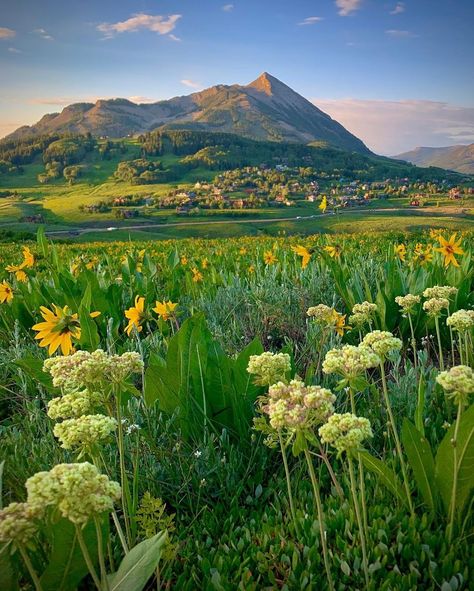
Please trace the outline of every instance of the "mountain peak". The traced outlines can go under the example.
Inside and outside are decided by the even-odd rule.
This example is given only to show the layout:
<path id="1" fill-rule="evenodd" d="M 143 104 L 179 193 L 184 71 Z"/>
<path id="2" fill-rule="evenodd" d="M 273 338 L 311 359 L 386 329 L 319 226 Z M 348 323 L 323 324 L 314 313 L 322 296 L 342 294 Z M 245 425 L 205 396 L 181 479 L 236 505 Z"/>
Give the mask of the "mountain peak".
<path id="1" fill-rule="evenodd" d="M 259 77 L 249 84 L 248 83 L 247 87 L 251 87 L 270 96 L 274 95 L 275 87 L 279 86 L 286 86 L 279 80 L 267 72 L 263 72 Z"/>

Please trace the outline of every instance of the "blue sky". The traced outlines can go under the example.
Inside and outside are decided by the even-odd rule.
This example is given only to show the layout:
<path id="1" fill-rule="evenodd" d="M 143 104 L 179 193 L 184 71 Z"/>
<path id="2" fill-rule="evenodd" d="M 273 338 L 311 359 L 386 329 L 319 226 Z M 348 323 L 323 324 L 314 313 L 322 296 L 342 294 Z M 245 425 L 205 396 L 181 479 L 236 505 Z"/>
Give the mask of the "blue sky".
<path id="1" fill-rule="evenodd" d="M 474 142 L 474 78 L 472 74 L 474 3 L 469 0 L 404 0 L 233 0 L 114 0 L 67 2 L 56 0 L 0 0 L 0 137 L 24 123 L 32 123 L 45 113 L 57 111 L 70 102 L 117 96 L 143 101 L 164 99 L 219 83 L 248 83 L 266 70 L 324 109 L 380 153 L 394 153 L 420 145 L 443 145 Z"/>

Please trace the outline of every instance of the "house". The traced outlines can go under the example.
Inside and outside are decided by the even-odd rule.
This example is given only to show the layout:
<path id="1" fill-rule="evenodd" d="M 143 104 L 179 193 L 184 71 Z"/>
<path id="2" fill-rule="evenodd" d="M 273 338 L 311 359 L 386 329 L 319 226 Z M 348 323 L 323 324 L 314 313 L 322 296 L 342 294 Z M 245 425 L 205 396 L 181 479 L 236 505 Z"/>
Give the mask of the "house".
<path id="1" fill-rule="evenodd" d="M 410 206 L 417 207 L 421 206 L 420 205 L 420 199 L 417 197 L 419 196 L 413 196 L 410 201 Z"/>
<path id="2" fill-rule="evenodd" d="M 460 189 L 457 187 L 453 187 L 455 188 L 450 189 L 448 194 L 450 199 L 456 200 L 461 198 L 461 196 Z"/>

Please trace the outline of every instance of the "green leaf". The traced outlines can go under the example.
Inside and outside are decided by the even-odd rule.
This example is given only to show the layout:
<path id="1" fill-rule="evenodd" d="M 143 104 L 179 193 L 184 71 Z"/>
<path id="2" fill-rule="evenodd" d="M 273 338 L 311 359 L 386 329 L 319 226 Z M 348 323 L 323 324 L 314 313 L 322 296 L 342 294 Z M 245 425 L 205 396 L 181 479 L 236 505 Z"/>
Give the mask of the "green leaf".
<path id="1" fill-rule="evenodd" d="M 42 226 L 38 229 L 37 234 L 37 243 L 42 256 L 46 258 L 48 256 L 49 248 L 49 244 L 45 234 L 44 227 Z"/>
<path id="2" fill-rule="evenodd" d="M 99 347 L 100 339 L 95 321 L 90 316 L 90 308 L 81 304 L 78 311 L 81 330 L 80 342 L 81 346 L 90 350 L 93 351 Z"/>
<path id="3" fill-rule="evenodd" d="M 384 462 L 376 458 L 366 451 L 359 451 L 357 453 L 363 464 L 366 468 L 377 476 L 382 484 L 396 497 L 404 504 L 407 504 L 406 494 L 399 480 L 393 471 L 388 468 Z"/>
<path id="4" fill-rule="evenodd" d="M 88 569 L 78 543 L 74 525 L 68 519 L 61 519 L 52 526 L 51 538 L 52 550 L 49 562 L 40 579 L 43 591 L 72 591 L 76 589 L 81 581 L 88 573 Z M 94 563 L 97 563 L 98 550 L 96 532 L 94 523 L 90 521 L 83 529 L 84 540 Z M 105 540 L 107 535 L 102 535 Z"/>
<path id="5" fill-rule="evenodd" d="M 455 501 L 456 511 L 461 514 L 474 486 L 474 405 L 471 405 L 462 415 L 459 426 L 456 446 L 458 471 L 456 497 Z M 454 435 L 455 423 L 450 428 L 441 442 L 436 455 L 436 479 L 446 511 L 448 511 L 451 503 L 455 467 L 454 448 L 452 442 Z"/>
<path id="6" fill-rule="evenodd" d="M 415 421 L 415 425 L 420 434 L 424 436 L 424 422 L 423 418 L 424 416 L 425 396 L 426 384 L 425 379 L 423 373 L 421 373 L 418 389 L 418 396 L 414 419 Z"/>
<path id="7" fill-rule="evenodd" d="M 28 376 L 45 387 L 49 390 L 53 390 L 52 380 L 51 375 L 43 371 L 43 360 L 38 358 L 30 357 L 25 357 L 14 361 L 14 364 L 21 368 Z"/>
<path id="8" fill-rule="evenodd" d="M 425 504 L 433 511 L 436 507 L 439 493 L 436 486 L 435 479 L 435 465 L 434 460 L 429 443 L 426 439 L 415 427 L 408 419 L 405 419 L 402 426 L 401 437 L 407 457 L 413 473 L 418 489 L 422 496 Z"/>
<path id="9" fill-rule="evenodd" d="M 129 553 L 125 555 L 116 573 L 109 577 L 109 585 L 110 591 L 142 591 L 153 574 L 160 560 L 163 547 L 167 539 L 167 531 L 157 533 L 155 536 L 140 543 L 131 549 Z"/>
<path id="10" fill-rule="evenodd" d="M 303 433 L 299 430 L 298 429 L 292 448 L 292 452 L 293 456 L 297 456 L 307 448 L 307 444 L 306 439 Z"/>
<path id="11" fill-rule="evenodd" d="M 3 507 L 3 474 L 5 462 L 5 460 L 4 459 L 1 463 L 0 461 L 0 511 Z"/>
<path id="12" fill-rule="evenodd" d="M 18 591 L 19 587 L 18 580 L 20 576 L 19 570 L 13 564 L 11 552 L 11 543 L 0 545 L 0 582 L 2 591 Z"/>

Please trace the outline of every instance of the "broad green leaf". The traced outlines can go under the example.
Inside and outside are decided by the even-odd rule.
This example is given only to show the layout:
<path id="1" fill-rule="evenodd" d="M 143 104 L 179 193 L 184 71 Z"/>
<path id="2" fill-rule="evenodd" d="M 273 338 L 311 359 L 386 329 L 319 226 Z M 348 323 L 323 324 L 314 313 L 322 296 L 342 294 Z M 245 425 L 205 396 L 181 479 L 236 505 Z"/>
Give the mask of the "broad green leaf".
<path id="1" fill-rule="evenodd" d="M 435 481 L 435 467 L 434 460 L 429 443 L 425 438 L 408 419 L 405 419 L 402 426 L 401 437 L 407 457 L 420 493 L 425 503 L 430 509 L 434 510 L 437 504 L 438 492 Z"/>
<path id="2" fill-rule="evenodd" d="M 38 229 L 37 234 L 37 242 L 41 255 L 46 258 L 48 256 L 49 248 L 49 244 L 45 234 L 44 227 L 42 226 Z"/>
<path id="3" fill-rule="evenodd" d="M 474 405 L 471 405 L 462 415 L 459 427 L 456 447 L 458 472 L 456 496 L 456 511 L 461 514 L 474 486 Z M 448 511 L 451 501 L 455 468 L 454 448 L 452 441 L 454 436 L 455 424 L 453 424 L 447 432 L 438 449 L 436 456 L 436 479 L 446 510 Z"/>
<path id="4" fill-rule="evenodd" d="M 153 574 L 160 560 L 163 547 L 167 539 L 167 532 L 160 532 L 150 539 L 145 540 L 134 547 L 130 551 L 123 559 L 116 573 L 109 577 L 109 587 L 110 591 L 142 591 Z"/>
<path id="5" fill-rule="evenodd" d="M 100 339 L 95 321 L 90 316 L 89 308 L 81 304 L 79 311 L 79 318 L 81 329 L 81 333 L 80 342 L 81 346 L 90 350 L 93 351 L 99 347 Z"/>
<path id="6" fill-rule="evenodd" d="M 395 496 L 403 503 L 406 504 L 407 500 L 404 490 L 399 480 L 393 471 L 388 468 L 384 462 L 376 458 L 366 451 L 359 451 L 358 456 L 366 468 L 377 476 L 382 484 Z"/>
<path id="7" fill-rule="evenodd" d="M 40 579 L 43 591 L 72 591 L 76 589 L 81 581 L 89 572 L 78 543 L 74 525 L 66 519 L 61 519 L 52 526 L 51 538 L 52 550 L 49 562 Z M 95 524 L 91 521 L 83 528 L 84 539 L 92 559 L 96 564 L 98 554 Z M 107 536 L 103 535 L 104 541 Z"/>
<path id="8" fill-rule="evenodd" d="M 418 396 L 414 419 L 415 419 L 415 425 L 420 434 L 424 436 L 424 416 L 425 396 L 426 384 L 425 379 L 423 373 L 421 373 L 418 389 Z"/>
<path id="9" fill-rule="evenodd" d="M 50 390 L 53 390 L 52 379 L 49 373 L 43 372 L 43 360 L 38 358 L 30 357 L 24 357 L 13 362 L 19 367 L 31 378 Z"/>
<path id="10" fill-rule="evenodd" d="M 18 581 L 20 577 L 17 567 L 13 564 L 13 559 L 11 553 L 11 543 L 0 545 L 0 588 L 4 591 L 18 591 L 19 587 Z"/>

